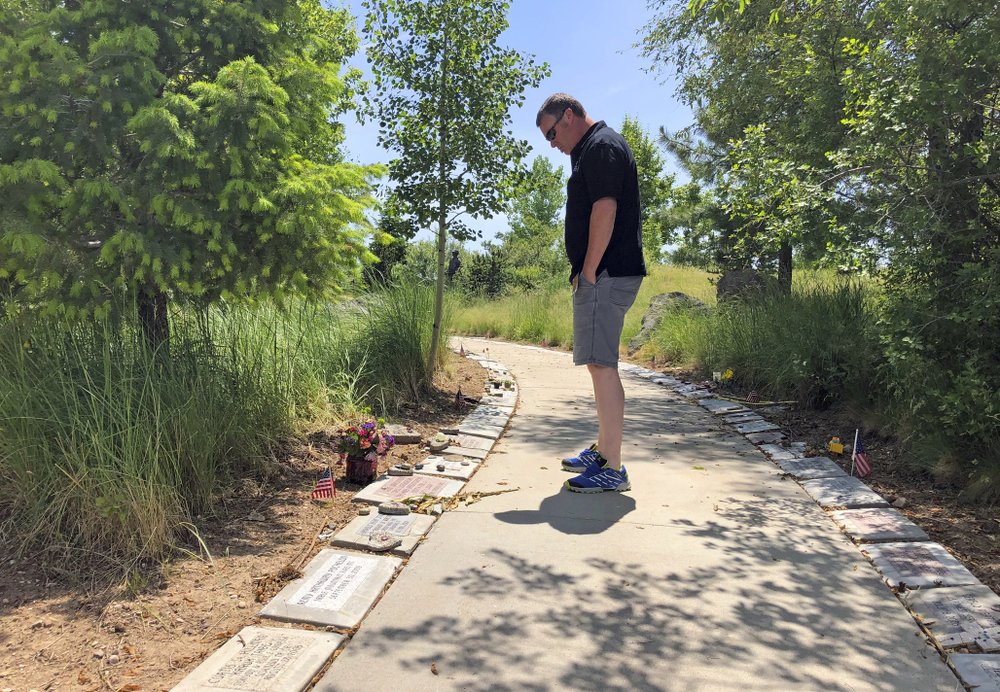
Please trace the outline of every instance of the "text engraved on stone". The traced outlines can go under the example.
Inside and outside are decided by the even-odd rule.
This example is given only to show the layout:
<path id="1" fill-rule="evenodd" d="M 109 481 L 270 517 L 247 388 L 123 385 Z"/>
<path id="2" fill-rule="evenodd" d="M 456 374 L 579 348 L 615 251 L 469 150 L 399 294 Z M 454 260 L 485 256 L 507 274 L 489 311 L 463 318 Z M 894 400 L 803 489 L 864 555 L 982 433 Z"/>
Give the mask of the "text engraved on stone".
<path id="1" fill-rule="evenodd" d="M 263 692 L 269 688 L 299 656 L 308 646 L 305 641 L 284 635 L 260 634 L 249 642 L 229 661 L 212 676 L 207 681 L 210 686 L 224 688 Z"/>
<path id="2" fill-rule="evenodd" d="M 392 499 L 423 495 L 436 495 L 448 484 L 445 480 L 431 477 L 414 475 L 409 477 L 393 477 L 375 492 L 375 496 Z"/>
<path id="3" fill-rule="evenodd" d="M 374 533 L 379 532 L 384 532 L 395 536 L 404 537 L 409 535 L 416 517 L 412 514 L 403 516 L 378 514 L 372 516 L 370 520 L 359 529 L 358 535 L 365 536 L 370 536 Z"/>
<path id="4" fill-rule="evenodd" d="M 359 556 L 339 555 L 328 562 L 323 570 L 318 571 L 305 581 L 288 603 L 292 605 L 338 611 L 342 608 L 359 587 L 376 568 L 376 560 Z"/>

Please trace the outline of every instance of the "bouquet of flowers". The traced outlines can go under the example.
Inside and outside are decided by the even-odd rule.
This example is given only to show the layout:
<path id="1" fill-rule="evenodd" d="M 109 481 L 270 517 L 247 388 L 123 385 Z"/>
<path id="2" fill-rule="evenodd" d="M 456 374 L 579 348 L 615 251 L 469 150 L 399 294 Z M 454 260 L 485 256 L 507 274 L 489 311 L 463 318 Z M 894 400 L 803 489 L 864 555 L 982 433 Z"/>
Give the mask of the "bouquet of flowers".
<path id="1" fill-rule="evenodd" d="M 347 457 L 347 480 L 364 485 L 372 481 L 377 474 L 377 466 L 378 458 L 385 455 L 395 444 L 394 437 L 380 427 L 385 423 L 381 419 L 350 426 L 340 431 L 338 437 L 337 448 L 342 458 Z"/>

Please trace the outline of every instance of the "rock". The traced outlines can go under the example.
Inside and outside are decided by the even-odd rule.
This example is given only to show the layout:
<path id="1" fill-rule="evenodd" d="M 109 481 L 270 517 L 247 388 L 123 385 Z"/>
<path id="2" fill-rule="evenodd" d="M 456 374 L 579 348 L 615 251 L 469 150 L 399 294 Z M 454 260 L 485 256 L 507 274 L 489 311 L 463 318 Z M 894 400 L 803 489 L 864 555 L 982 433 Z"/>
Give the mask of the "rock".
<path id="1" fill-rule="evenodd" d="M 389 468 L 387 472 L 389 476 L 413 476 L 413 469 L 406 465 L 398 464 Z M 403 468 L 404 465 L 407 468 Z"/>
<path id="2" fill-rule="evenodd" d="M 445 464 L 437 464 L 436 468 L 438 472 L 443 472 L 447 469 L 446 468 Z"/>
<path id="3" fill-rule="evenodd" d="M 728 299 L 738 299 L 751 298 L 773 288 L 775 281 L 770 277 L 749 268 L 728 271 L 719 280 L 717 284 L 717 302 L 723 302 Z"/>
<path id="4" fill-rule="evenodd" d="M 706 307 L 703 302 L 680 292 L 671 292 L 654 296 L 647 310 L 642 319 L 641 328 L 638 334 L 628 343 L 628 353 L 633 353 L 648 341 L 662 319 L 667 312 L 688 309 L 702 309 Z"/>
<path id="5" fill-rule="evenodd" d="M 420 470 L 424 468 L 424 464 L 422 463 L 418 463 L 414 465 L 415 470 Z"/>
<path id="6" fill-rule="evenodd" d="M 108 665 L 117 665 L 120 661 L 120 657 L 116 654 L 111 654 L 107 659 Z"/>
<path id="7" fill-rule="evenodd" d="M 461 466 L 469 466 L 470 464 L 470 462 L 466 460 L 459 461 Z"/>
<path id="8" fill-rule="evenodd" d="M 106 656 L 104 651 L 99 649 L 95 649 L 92 653 L 93 653 L 93 657 L 98 659 L 102 659 Z"/>
<path id="9" fill-rule="evenodd" d="M 435 437 L 430 440 L 428 444 L 429 448 L 432 452 L 437 452 L 442 451 L 450 446 L 451 442 L 447 435 L 441 432 L 439 432 Z"/>
<path id="10" fill-rule="evenodd" d="M 378 552 L 387 551 L 399 546 L 402 542 L 401 538 L 387 532 L 373 532 L 369 537 L 368 548 L 373 551 Z"/>
<path id="11" fill-rule="evenodd" d="M 358 508 L 358 514 L 362 516 L 365 516 L 370 515 L 371 511 L 371 507 L 365 506 Z"/>
<path id="12" fill-rule="evenodd" d="M 380 514 L 393 515 L 406 515 L 410 513 L 410 509 L 409 506 L 403 503 L 395 501 L 387 501 L 378 505 L 378 510 Z"/>
<path id="13" fill-rule="evenodd" d="M 260 522 L 265 521 L 264 515 L 256 511 L 252 511 L 247 517 L 248 521 Z"/>
<path id="14" fill-rule="evenodd" d="M 388 424 L 385 428 L 388 433 L 394 438 L 396 444 L 402 445 L 411 444 L 417 444 L 421 442 L 421 435 L 411 427 L 398 424 Z"/>
<path id="15" fill-rule="evenodd" d="M 443 513 L 443 505 L 440 503 L 436 503 L 431 506 L 429 511 L 432 516 L 441 516 Z"/>
<path id="16" fill-rule="evenodd" d="M 239 600 L 237 603 L 237 608 L 242 609 L 248 608 L 247 607 L 247 602 L 243 600 Z"/>
<path id="17" fill-rule="evenodd" d="M 897 508 L 901 508 L 905 507 L 908 503 L 905 497 L 897 497 L 891 504 L 892 507 Z"/>

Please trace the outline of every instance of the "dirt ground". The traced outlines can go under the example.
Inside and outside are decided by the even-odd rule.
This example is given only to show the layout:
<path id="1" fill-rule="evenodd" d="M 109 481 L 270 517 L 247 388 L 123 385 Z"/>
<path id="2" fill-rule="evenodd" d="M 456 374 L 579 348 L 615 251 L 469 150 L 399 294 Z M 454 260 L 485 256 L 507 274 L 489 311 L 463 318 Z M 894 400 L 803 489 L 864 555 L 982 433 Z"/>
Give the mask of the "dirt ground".
<path id="1" fill-rule="evenodd" d="M 267 481 L 246 479 L 234 493 L 219 500 L 216 516 L 203 518 L 197 523 L 203 548 L 194 540 L 186 547 L 192 555 L 179 554 L 161 568 L 149 570 L 148 585 L 133 597 L 120 585 L 100 584 L 92 577 L 84 581 L 67 569 L 43 568 L 31 559 L 17 560 L 5 555 L 0 563 L 0 692 L 27 692 L 32 690 L 141 691 L 169 690 L 223 643 L 246 625 L 260 624 L 259 609 L 323 546 L 314 540 L 322 529 L 339 529 L 358 514 L 350 499 L 360 488 L 343 480 L 344 466 L 335 466 L 337 495 L 333 501 L 312 501 L 309 494 L 327 462 L 337 460 L 330 432 L 321 431 L 290 447 L 282 456 L 280 475 Z M 460 385 L 464 395 L 479 397 L 488 374 L 477 362 L 450 354 L 447 366 L 435 381 L 435 394 L 389 422 L 409 425 L 428 440 L 441 428 L 453 425 L 466 414 L 455 409 L 455 395 Z M 400 461 L 414 461 L 427 455 L 421 444 L 395 446 L 380 464 L 380 471 Z"/>
<path id="2" fill-rule="evenodd" d="M 322 547 L 313 540 L 324 527 L 340 528 L 356 515 L 350 499 L 358 488 L 342 481 L 343 467 L 338 468 L 337 497 L 333 502 L 310 501 L 309 494 L 326 461 L 336 458 L 327 433 L 319 432 L 288 451 L 281 463 L 281 475 L 267 482 L 246 480 L 236 493 L 221 500 L 217 517 L 203 518 L 198 527 L 207 552 L 192 542 L 192 556 L 179 555 L 151 575 L 148 586 L 132 598 L 124 590 L 82 581 L 66 570 L 43 569 L 29 560 L 18 561 L 5 557 L 0 564 L 0 692 L 26 692 L 31 690 L 142 691 L 168 690 L 242 627 L 260 622 L 256 612 Z M 901 511 L 959 558 L 981 581 L 1000 594 L 1000 523 L 996 509 L 968 507 L 955 502 L 953 489 L 936 486 L 930 479 L 901 470 L 898 447 L 892 440 L 870 437 L 865 440 L 873 467 L 869 485 L 888 498 L 906 498 Z M 437 394 L 394 421 L 412 426 L 427 439 L 439 429 L 454 424 L 463 414 L 455 410 L 455 391 L 479 395 L 487 373 L 474 361 L 453 357 L 437 383 Z M 847 440 L 853 436 L 854 423 L 846 413 L 789 410 L 766 414 L 820 455 L 833 434 Z M 398 461 L 412 461 L 424 453 L 417 444 L 396 447 L 380 465 L 383 469 Z M 850 458 L 835 460 L 849 467 Z"/>

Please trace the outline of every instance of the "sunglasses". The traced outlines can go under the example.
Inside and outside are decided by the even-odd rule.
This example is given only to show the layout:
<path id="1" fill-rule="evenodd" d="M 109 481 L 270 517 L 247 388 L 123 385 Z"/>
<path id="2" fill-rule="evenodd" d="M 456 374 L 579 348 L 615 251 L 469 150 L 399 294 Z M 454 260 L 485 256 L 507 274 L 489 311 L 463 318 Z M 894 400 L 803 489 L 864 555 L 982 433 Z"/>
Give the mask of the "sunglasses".
<path id="1" fill-rule="evenodd" d="M 554 140 L 556 136 L 556 126 L 565 115 L 565 109 L 556 119 L 551 127 L 547 131 L 545 134 L 545 139 L 550 142 Z"/>

